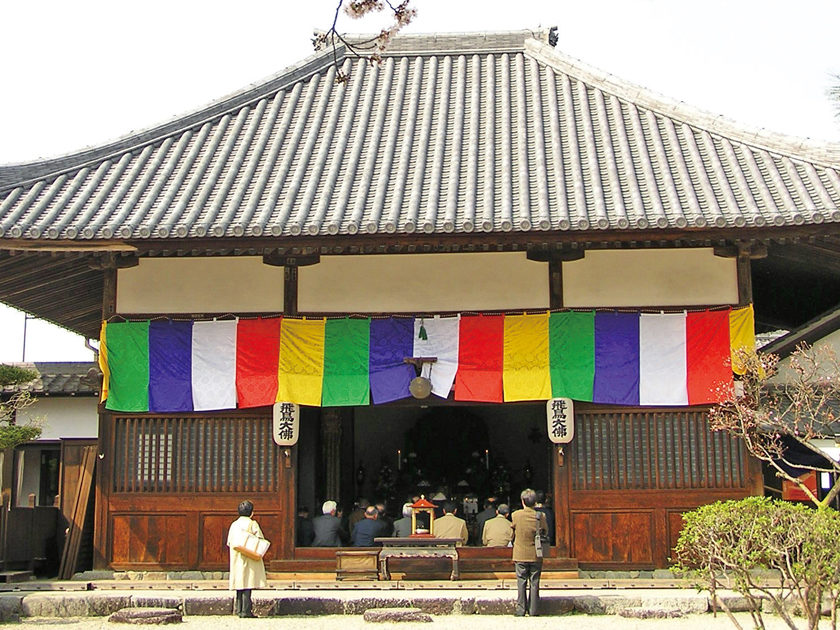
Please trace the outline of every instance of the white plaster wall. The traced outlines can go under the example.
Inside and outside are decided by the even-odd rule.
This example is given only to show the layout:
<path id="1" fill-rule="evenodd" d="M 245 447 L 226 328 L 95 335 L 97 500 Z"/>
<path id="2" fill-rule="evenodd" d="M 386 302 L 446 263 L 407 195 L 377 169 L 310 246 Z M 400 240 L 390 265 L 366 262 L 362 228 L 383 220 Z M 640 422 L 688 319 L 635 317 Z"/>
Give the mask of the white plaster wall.
<path id="1" fill-rule="evenodd" d="M 19 422 L 23 423 L 33 419 L 41 419 L 43 428 L 40 440 L 56 440 L 62 438 L 96 438 L 98 434 L 98 411 L 97 407 L 98 399 L 95 395 L 83 397 L 41 397 L 31 406 L 18 413 Z"/>
<path id="2" fill-rule="evenodd" d="M 16 463 L 18 474 L 18 482 L 16 490 L 16 505 L 19 507 L 25 507 L 29 505 L 28 497 L 30 493 L 34 494 L 36 505 L 38 504 L 38 497 L 40 490 L 40 461 L 41 449 L 26 448 L 16 451 Z"/>
<path id="3" fill-rule="evenodd" d="M 528 261 L 525 252 L 505 253 L 427 254 L 348 256 L 322 256 L 320 264 L 299 268 L 298 308 L 302 312 L 415 312 L 549 308 L 549 284 L 547 263 Z"/>
<path id="4" fill-rule="evenodd" d="M 738 298 L 736 259 L 715 256 L 711 247 L 694 249 L 586 251 L 584 259 L 563 263 L 563 281 L 564 305 L 568 307 L 612 307 L 679 306 L 737 304 Z"/>
<path id="5" fill-rule="evenodd" d="M 137 267 L 118 270 L 117 287 L 117 311 L 121 313 L 180 313 L 281 312 L 283 308 L 284 268 L 262 264 L 262 257 L 204 257 L 200 258 L 155 258 L 141 259 Z"/>

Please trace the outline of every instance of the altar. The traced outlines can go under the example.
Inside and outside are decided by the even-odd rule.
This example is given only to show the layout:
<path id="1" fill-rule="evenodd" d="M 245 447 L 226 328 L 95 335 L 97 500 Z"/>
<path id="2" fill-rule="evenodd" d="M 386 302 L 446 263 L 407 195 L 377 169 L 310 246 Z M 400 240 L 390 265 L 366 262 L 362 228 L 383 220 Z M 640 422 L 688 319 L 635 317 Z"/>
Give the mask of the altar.
<path id="1" fill-rule="evenodd" d="M 424 537 L 406 537 L 400 538 L 390 537 L 374 538 L 375 543 L 383 545 L 379 555 L 379 566 L 380 580 L 391 580 L 387 561 L 392 558 L 447 558 L 451 560 L 452 566 L 450 579 L 454 581 L 460 578 L 458 555 L 456 544 L 461 541 L 456 538 L 441 538 L 422 536 Z"/>

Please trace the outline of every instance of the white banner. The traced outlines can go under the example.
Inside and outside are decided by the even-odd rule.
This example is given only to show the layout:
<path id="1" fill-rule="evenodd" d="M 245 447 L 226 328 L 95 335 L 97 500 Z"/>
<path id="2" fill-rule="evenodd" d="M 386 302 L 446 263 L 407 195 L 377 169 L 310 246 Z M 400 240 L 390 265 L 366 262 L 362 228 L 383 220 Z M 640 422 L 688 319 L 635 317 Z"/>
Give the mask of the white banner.
<path id="1" fill-rule="evenodd" d="M 299 405 L 288 402 L 279 402 L 274 404 L 273 409 L 273 438 L 276 444 L 280 446 L 291 446 L 297 443 L 299 436 L 299 427 L 300 409 Z"/>
<path id="2" fill-rule="evenodd" d="M 554 444 L 567 443 L 571 442 L 574 436 L 574 404 L 572 400 L 568 398 L 554 398 L 547 401 L 546 405 L 547 417 L 547 429 L 549 438 Z"/>

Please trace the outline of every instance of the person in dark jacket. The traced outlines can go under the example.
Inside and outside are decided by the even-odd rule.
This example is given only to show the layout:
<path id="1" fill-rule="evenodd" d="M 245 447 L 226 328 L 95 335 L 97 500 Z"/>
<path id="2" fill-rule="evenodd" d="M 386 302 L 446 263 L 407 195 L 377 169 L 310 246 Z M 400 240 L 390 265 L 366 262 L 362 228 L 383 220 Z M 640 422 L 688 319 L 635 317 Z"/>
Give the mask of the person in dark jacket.
<path id="1" fill-rule="evenodd" d="M 314 538 L 312 545 L 314 547 L 339 547 L 344 545 L 347 539 L 347 535 L 342 528 L 341 521 L 336 515 L 337 505 L 335 501 L 329 500 L 323 503 L 322 510 L 323 514 L 313 520 Z"/>
<path id="2" fill-rule="evenodd" d="M 315 536 L 313 523 L 309 516 L 309 511 L 307 506 L 299 506 L 298 513 L 296 520 L 296 546 L 303 547 L 311 546 Z"/>
<path id="3" fill-rule="evenodd" d="M 369 506 L 365 511 L 364 519 L 358 522 L 354 527 L 351 541 L 353 546 L 360 547 L 365 547 L 378 546 L 374 541 L 374 538 L 388 536 L 390 533 L 379 519 L 379 512 L 375 506 Z"/>

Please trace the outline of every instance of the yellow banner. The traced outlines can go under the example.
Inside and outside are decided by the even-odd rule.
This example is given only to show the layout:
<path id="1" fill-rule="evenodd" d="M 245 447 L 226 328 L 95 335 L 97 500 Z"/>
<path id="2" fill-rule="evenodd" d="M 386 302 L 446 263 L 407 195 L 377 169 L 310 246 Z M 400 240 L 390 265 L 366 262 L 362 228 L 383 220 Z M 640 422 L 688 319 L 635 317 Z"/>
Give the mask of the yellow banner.
<path id="1" fill-rule="evenodd" d="M 505 401 L 546 400 L 551 398 L 549 343 L 549 313 L 531 315 L 507 315 L 504 319 L 504 356 L 503 379 Z"/>
<path id="2" fill-rule="evenodd" d="M 103 375 L 102 385 L 101 389 L 100 402 L 103 402 L 107 399 L 110 381 L 110 372 L 107 358 L 106 333 L 107 323 L 103 320 L 101 327 L 98 362 Z"/>
<path id="3" fill-rule="evenodd" d="M 278 385 L 277 402 L 291 402 L 303 405 L 320 406 L 321 402 L 324 363 L 325 319 L 301 320 L 283 318 L 281 329 L 278 374 Z"/>
<path id="4" fill-rule="evenodd" d="M 754 314 L 753 305 L 747 307 L 730 311 L 730 340 L 732 364 L 732 371 L 737 374 L 743 375 L 746 370 L 742 355 L 740 356 L 739 350 L 744 350 L 748 352 L 755 352 L 755 335 Z"/>

